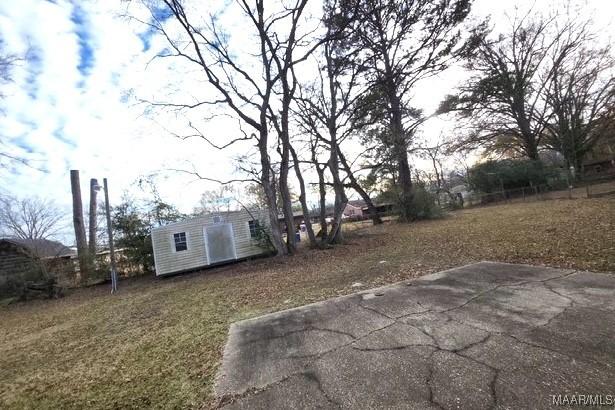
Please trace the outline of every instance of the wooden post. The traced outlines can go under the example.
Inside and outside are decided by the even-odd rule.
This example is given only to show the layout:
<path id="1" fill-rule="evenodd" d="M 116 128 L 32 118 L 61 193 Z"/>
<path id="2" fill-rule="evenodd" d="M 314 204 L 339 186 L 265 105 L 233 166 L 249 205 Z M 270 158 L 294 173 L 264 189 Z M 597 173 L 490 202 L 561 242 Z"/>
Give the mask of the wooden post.
<path id="1" fill-rule="evenodd" d="M 71 170 L 70 173 L 73 204 L 73 219 L 80 271 L 81 281 L 85 282 L 89 273 L 88 254 L 87 242 L 83 214 L 83 210 L 80 186 L 79 171 L 77 170 Z"/>
<path id="2" fill-rule="evenodd" d="M 111 280 L 112 284 L 111 293 L 117 292 L 117 270 L 114 251 L 113 232 L 111 222 L 110 208 L 109 201 L 108 189 L 107 178 L 104 178 L 103 181 L 105 197 L 105 204 L 107 227 L 109 246 L 110 263 L 111 271 Z"/>
<path id="3" fill-rule="evenodd" d="M 97 237 L 97 192 L 99 188 L 97 181 L 97 179 L 92 178 L 90 181 L 90 193 L 89 216 L 89 249 L 90 257 L 94 260 L 97 251 L 96 247 Z"/>

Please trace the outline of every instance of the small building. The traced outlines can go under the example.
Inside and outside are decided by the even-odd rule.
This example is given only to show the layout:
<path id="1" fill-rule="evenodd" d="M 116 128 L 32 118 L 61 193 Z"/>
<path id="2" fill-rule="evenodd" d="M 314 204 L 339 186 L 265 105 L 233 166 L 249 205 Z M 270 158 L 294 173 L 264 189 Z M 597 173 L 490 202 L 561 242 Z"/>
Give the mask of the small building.
<path id="1" fill-rule="evenodd" d="M 366 205 L 365 201 L 361 200 L 351 200 L 347 202 L 347 203 L 343 212 L 343 215 L 348 218 L 362 218 L 364 213 L 363 209 Z"/>
<path id="2" fill-rule="evenodd" d="M 263 229 L 269 229 L 268 211 L 260 210 L 249 211 L 241 210 L 202 215 L 152 229 L 151 233 L 156 274 L 158 276 L 192 270 L 203 267 L 247 258 L 272 252 L 271 248 L 264 246 L 262 239 Z"/>
<path id="3" fill-rule="evenodd" d="M 61 258 L 70 257 L 73 253 L 70 249 L 58 242 L 42 239 L 23 239 L 5 238 L 0 240 L 0 298 L 16 296 L 20 296 L 24 290 L 28 282 L 35 282 L 48 279 L 49 264 L 56 260 Z"/>
<path id="4" fill-rule="evenodd" d="M 374 207 L 377 215 L 382 217 L 383 216 L 388 216 L 396 213 L 395 208 L 395 204 L 391 202 L 375 202 Z M 369 212 L 369 208 L 366 204 L 362 209 L 363 215 L 364 218 L 368 218 L 370 214 Z"/>

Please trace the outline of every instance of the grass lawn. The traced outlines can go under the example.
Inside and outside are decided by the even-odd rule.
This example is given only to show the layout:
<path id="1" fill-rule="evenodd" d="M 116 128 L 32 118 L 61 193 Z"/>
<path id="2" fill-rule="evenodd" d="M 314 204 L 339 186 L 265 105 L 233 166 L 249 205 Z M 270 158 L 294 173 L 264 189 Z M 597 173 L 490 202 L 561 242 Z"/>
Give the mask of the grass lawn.
<path id="1" fill-rule="evenodd" d="M 615 199 L 604 198 L 537 202 L 496 206 L 453 212 L 443 219 L 406 225 L 394 224 L 351 230 L 344 245 L 325 251 L 303 250 L 295 257 L 263 259 L 165 279 L 146 277 L 121 282 L 119 295 L 109 296 L 108 285 L 79 290 L 62 299 L 0 307 L 0 408 L 63 408 L 206 407 L 214 404 L 212 388 L 229 325 L 233 321 L 356 291 L 351 285 L 359 281 L 370 287 L 390 283 L 481 260 L 528 263 L 600 271 L 615 271 Z"/>

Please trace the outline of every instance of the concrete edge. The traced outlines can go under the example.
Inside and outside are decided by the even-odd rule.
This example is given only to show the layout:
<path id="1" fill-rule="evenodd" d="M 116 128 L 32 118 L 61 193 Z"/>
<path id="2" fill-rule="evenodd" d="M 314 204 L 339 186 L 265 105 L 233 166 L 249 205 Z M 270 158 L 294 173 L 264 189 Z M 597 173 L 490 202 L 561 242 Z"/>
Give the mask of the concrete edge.
<path id="1" fill-rule="evenodd" d="M 466 265 L 462 265 L 422 276 L 374 288 L 367 289 L 303 305 L 287 309 L 280 310 L 262 315 L 233 322 L 230 325 L 227 334 L 227 338 L 222 353 L 222 360 L 215 376 L 213 385 L 214 395 L 219 398 L 220 396 L 219 388 L 220 384 L 225 377 L 224 368 L 224 360 L 229 354 L 233 348 L 231 344 L 232 339 L 231 335 L 239 330 L 237 329 L 246 324 L 278 316 L 282 316 L 290 312 L 311 307 L 318 307 L 333 302 L 348 299 L 362 295 L 384 291 L 400 287 L 405 287 L 407 283 L 418 281 L 429 282 L 440 278 L 451 272 L 464 268 L 476 266 L 496 264 L 500 265 L 521 266 L 531 268 L 546 268 L 563 272 L 565 274 L 589 272 L 602 275 L 611 275 L 615 273 L 583 271 L 577 269 L 567 268 L 560 268 L 544 265 L 536 265 L 516 263 L 511 263 L 485 260 Z"/>
<path id="2" fill-rule="evenodd" d="M 333 301 L 337 301 L 350 298 L 359 295 L 367 294 L 403 286 L 408 282 L 421 281 L 429 282 L 440 278 L 448 273 L 459 269 L 486 264 L 497 264 L 515 266 L 523 266 L 531 268 L 546 268 L 563 271 L 569 273 L 576 271 L 575 269 L 567 268 L 559 268 L 543 265 L 519 264 L 485 260 L 470 264 L 455 267 L 414 278 L 374 288 L 362 290 L 344 295 L 338 296 L 320 301 L 287 309 L 280 310 L 262 315 L 237 321 L 231 323 L 229 330 L 244 323 L 251 322 L 283 314 L 308 307 L 316 307 Z"/>

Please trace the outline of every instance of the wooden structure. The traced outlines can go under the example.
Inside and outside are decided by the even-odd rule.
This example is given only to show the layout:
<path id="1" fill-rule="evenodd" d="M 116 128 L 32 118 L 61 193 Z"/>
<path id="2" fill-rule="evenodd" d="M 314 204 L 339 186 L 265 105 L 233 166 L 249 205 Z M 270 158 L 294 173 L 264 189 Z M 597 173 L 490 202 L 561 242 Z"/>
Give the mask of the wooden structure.
<path id="1" fill-rule="evenodd" d="M 262 242 L 262 232 L 268 230 L 268 212 L 259 210 L 251 211 L 239 211 L 223 212 L 198 216 L 152 229 L 151 233 L 155 264 L 156 275 L 163 275 L 196 269 L 201 267 L 225 263 L 271 252 Z"/>

